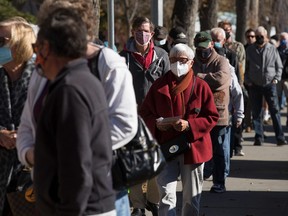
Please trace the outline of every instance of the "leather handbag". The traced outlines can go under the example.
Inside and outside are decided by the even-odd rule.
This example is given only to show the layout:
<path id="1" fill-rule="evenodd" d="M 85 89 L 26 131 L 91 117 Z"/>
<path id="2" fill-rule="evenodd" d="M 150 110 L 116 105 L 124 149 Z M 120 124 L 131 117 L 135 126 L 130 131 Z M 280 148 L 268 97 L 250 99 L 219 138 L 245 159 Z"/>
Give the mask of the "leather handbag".
<path id="1" fill-rule="evenodd" d="M 189 151 L 191 147 L 189 142 L 188 142 L 185 134 L 181 134 L 181 135 L 169 141 L 162 144 L 161 147 L 162 152 L 164 156 L 167 161 L 171 161 L 172 160 L 179 155 L 183 154 L 188 151 Z"/>
<path id="2" fill-rule="evenodd" d="M 35 205 L 36 200 L 35 197 L 33 185 L 31 178 L 31 171 L 30 169 L 20 165 L 12 172 L 14 173 L 10 183 L 8 187 L 7 188 L 7 197 L 10 208 L 13 215 L 22 216 L 33 216 L 36 214 Z"/>
<path id="3" fill-rule="evenodd" d="M 119 190 L 130 187 L 134 185 L 142 183 L 149 179 L 153 178 L 160 173 L 164 167 L 166 163 L 165 159 L 163 155 L 160 147 L 157 142 L 153 137 L 143 120 L 139 115 L 138 117 L 138 130 L 135 136 L 129 143 L 113 152 L 114 156 L 114 161 L 112 169 L 113 185 L 114 189 Z"/>

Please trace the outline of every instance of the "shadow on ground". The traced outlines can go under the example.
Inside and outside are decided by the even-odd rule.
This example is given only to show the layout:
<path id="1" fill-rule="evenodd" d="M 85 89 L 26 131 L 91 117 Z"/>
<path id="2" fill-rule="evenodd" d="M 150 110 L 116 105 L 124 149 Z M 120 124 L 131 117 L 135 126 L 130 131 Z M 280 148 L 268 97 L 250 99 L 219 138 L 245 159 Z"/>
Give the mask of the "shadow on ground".
<path id="1" fill-rule="evenodd" d="M 288 161 L 264 161 L 242 160 L 231 160 L 231 170 L 229 176 L 230 177 L 238 178 L 255 179 L 267 179 L 284 180 L 288 180 Z M 287 199 L 288 201 L 288 196 Z"/>
<path id="2" fill-rule="evenodd" d="M 251 192 L 243 191 L 229 191 L 223 194 L 216 194 L 205 191 L 202 194 L 200 216 L 288 216 L 288 192 L 265 192 L 255 191 Z M 177 215 L 181 215 L 182 192 L 177 192 Z"/>

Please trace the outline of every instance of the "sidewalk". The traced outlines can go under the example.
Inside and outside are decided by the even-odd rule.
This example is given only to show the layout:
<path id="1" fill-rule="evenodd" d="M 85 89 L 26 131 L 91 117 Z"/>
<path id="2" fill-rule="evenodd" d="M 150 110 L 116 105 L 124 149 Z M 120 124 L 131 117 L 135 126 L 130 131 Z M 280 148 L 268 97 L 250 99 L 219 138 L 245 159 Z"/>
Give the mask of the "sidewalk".
<path id="1" fill-rule="evenodd" d="M 264 126 L 266 137 L 263 146 L 253 146 L 254 138 L 254 130 L 250 133 L 243 133 L 244 138 L 243 149 L 245 153 L 245 157 L 235 156 L 231 159 L 231 167 L 230 174 L 226 181 L 226 186 L 227 192 L 222 194 L 214 194 L 209 192 L 212 185 L 212 180 L 205 181 L 204 184 L 201 202 L 201 212 L 200 216 L 288 216 L 288 145 L 279 147 L 277 146 L 272 126 Z M 182 191 L 180 182 L 177 188 L 177 215 L 180 215 L 181 207 L 181 201 Z M 288 141 L 288 129 L 286 126 L 286 116 L 284 119 L 284 113 L 286 110 L 281 112 L 282 116 L 281 119 L 286 138 Z M 153 215 L 150 212 L 146 211 L 147 216 Z"/>
<path id="2" fill-rule="evenodd" d="M 277 147 L 273 127 L 264 125 L 264 129 L 267 136 L 264 142 L 263 146 L 253 146 L 254 138 L 254 130 L 250 133 L 243 133 L 244 138 L 243 149 L 245 153 L 245 157 L 233 157 L 231 160 L 231 167 L 230 174 L 226 182 L 227 193 L 221 194 L 216 194 L 208 193 L 212 185 L 212 181 L 205 181 L 203 191 L 201 209 L 202 215 L 209 216 L 288 216 L 288 145 Z M 281 119 L 286 138 L 288 141 L 288 129 L 286 126 L 286 118 L 283 109 Z"/>

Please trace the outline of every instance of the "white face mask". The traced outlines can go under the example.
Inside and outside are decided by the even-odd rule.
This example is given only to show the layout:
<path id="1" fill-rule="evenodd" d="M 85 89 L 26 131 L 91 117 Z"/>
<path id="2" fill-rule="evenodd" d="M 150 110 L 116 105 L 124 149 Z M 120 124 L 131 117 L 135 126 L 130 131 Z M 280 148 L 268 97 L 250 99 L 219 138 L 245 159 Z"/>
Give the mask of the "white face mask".
<path id="1" fill-rule="evenodd" d="M 155 40 L 154 43 L 156 46 L 161 46 L 165 44 L 166 43 L 166 39 L 163 39 L 159 41 Z"/>
<path id="2" fill-rule="evenodd" d="M 170 66 L 170 69 L 175 76 L 180 77 L 187 74 L 189 71 L 188 64 L 186 63 L 187 64 L 183 64 L 178 61 L 174 63 L 173 62 Z"/>

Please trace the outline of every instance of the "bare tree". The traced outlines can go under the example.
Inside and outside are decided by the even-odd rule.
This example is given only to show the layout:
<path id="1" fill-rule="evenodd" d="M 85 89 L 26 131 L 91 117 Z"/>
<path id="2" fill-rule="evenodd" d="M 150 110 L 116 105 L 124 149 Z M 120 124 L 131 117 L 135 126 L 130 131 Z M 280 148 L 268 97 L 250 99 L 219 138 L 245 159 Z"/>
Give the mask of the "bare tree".
<path id="1" fill-rule="evenodd" d="M 202 0 L 200 4 L 199 13 L 200 24 L 201 26 L 201 31 L 205 30 L 209 30 L 212 28 L 217 26 L 217 20 L 218 4 L 218 0 Z"/>
<path id="2" fill-rule="evenodd" d="M 100 20 L 100 14 L 101 0 L 92 0 L 93 6 L 94 6 L 94 10 L 96 14 L 96 18 L 95 22 L 96 24 L 96 28 L 94 34 L 96 38 L 99 38 L 99 34 Z"/>
<path id="3" fill-rule="evenodd" d="M 195 26 L 199 4 L 199 0 L 177 0 L 176 2 L 175 0 L 174 8 L 172 14 L 172 19 L 171 17 L 173 27 L 178 26 L 180 26 L 184 28 L 187 32 L 188 37 L 189 39 L 189 43 L 190 47 L 193 43 L 193 39 L 195 32 Z"/>
<path id="4" fill-rule="evenodd" d="M 248 10 L 247 23 L 247 27 L 250 28 L 254 29 L 259 26 L 259 0 L 248 0 L 249 7 Z"/>
<path id="5" fill-rule="evenodd" d="M 259 25 L 263 26 L 267 31 L 269 36 L 271 28 L 271 13 L 272 3 L 274 3 L 274 0 L 262 0 L 261 3 L 260 5 L 259 3 Z M 275 14 L 274 15 L 275 17 Z"/>
<path id="6" fill-rule="evenodd" d="M 244 44 L 245 42 L 245 38 L 246 22 L 248 16 L 249 2 L 250 4 L 249 0 L 243 0 L 239 1 L 236 1 L 236 5 L 237 21 L 236 39 L 238 41 Z"/>
<path id="7" fill-rule="evenodd" d="M 287 31 L 288 21 L 287 11 L 288 9 L 288 2 L 285 0 L 274 0 L 273 5 L 272 3 L 271 18 L 271 25 L 274 26 L 275 26 L 277 34 L 284 31 Z"/>

